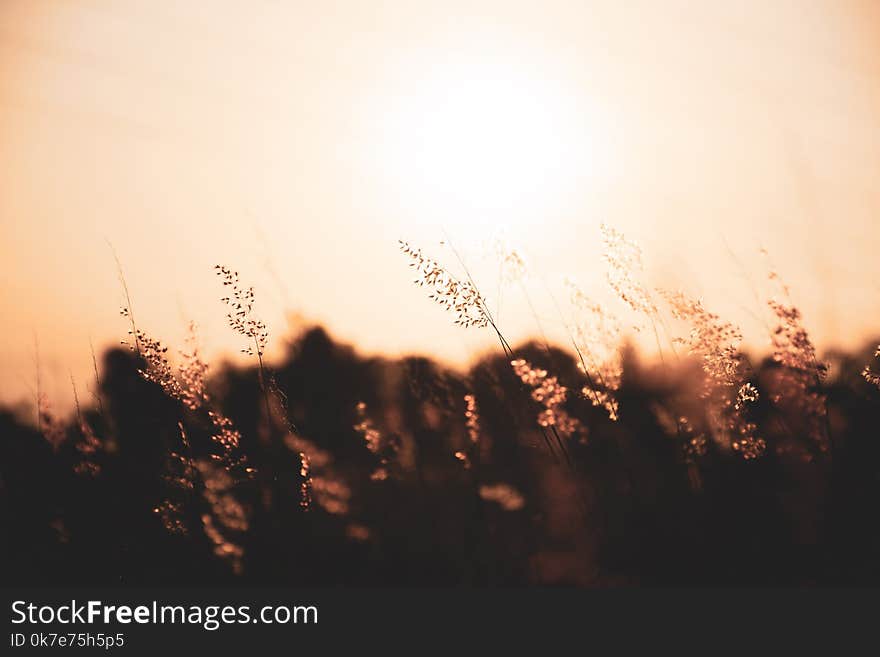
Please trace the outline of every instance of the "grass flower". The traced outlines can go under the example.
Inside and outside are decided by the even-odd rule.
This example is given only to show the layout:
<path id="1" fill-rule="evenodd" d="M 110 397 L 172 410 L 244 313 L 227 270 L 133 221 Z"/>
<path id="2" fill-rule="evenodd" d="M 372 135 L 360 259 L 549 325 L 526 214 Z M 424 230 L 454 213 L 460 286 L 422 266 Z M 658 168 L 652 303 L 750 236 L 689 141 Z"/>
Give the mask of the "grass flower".
<path id="1" fill-rule="evenodd" d="M 201 515 L 204 532 L 214 546 L 214 551 L 217 556 L 229 562 L 231 569 L 238 574 L 242 571 L 242 561 L 245 549 L 237 541 L 236 537 L 247 531 L 249 527 L 248 513 L 233 493 L 234 480 L 224 468 L 217 466 L 212 460 L 200 459 L 195 462 L 195 466 L 203 482 L 202 495 L 210 511 Z"/>
<path id="2" fill-rule="evenodd" d="M 621 348 L 621 335 L 620 324 L 616 317 L 597 303 L 589 299 L 573 281 L 566 281 L 575 317 L 573 325 L 570 329 L 573 343 L 578 356 L 578 367 L 587 376 L 588 384 L 582 388 L 582 395 L 591 401 L 594 406 L 604 408 L 613 422 L 618 418 L 619 407 L 616 395 L 621 383 L 623 370 Z"/>
<path id="3" fill-rule="evenodd" d="M 253 287 L 243 287 L 240 282 L 239 273 L 225 266 L 217 264 L 214 272 L 221 278 L 223 286 L 229 288 L 229 294 L 221 299 L 229 308 L 227 315 L 228 324 L 233 331 L 248 339 L 249 344 L 240 351 L 250 356 L 257 355 L 261 360 L 268 342 L 269 333 L 265 323 L 254 315 L 255 296 Z"/>
<path id="4" fill-rule="evenodd" d="M 469 393 L 464 395 L 463 399 L 465 403 L 464 418 L 465 416 L 465 428 L 468 440 L 467 445 L 462 449 L 454 452 L 454 456 L 462 465 L 466 469 L 472 468 L 472 459 L 477 453 L 480 437 L 480 419 L 479 412 L 475 395 Z"/>
<path id="5" fill-rule="evenodd" d="M 869 383 L 879 388 L 880 388 L 880 375 L 879 375 L 871 370 L 870 366 L 865 366 L 862 372 L 863 378 Z M 876 358 L 880 357 L 880 347 L 879 345 L 876 351 L 875 350 L 874 357 Z"/>
<path id="6" fill-rule="evenodd" d="M 146 362 L 146 368 L 138 370 L 143 378 L 160 386 L 165 394 L 178 401 L 191 412 L 205 412 L 213 428 L 212 439 L 220 449 L 220 454 L 212 455 L 230 472 L 235 471 L 248 476 L 254 474 L 254 469 L 248 466 L 246 456 L 239 452 L 241 434 L 235 427 L 233 422 L 218 409 L 207 392 L 206 380 L 209 367 L 201 358 L 196 325 L 192 322 L 188 325 L 187 349 L 181 353 L 183 361 L 178 367 L 173 366 L 168 355 L 168 348 L 141 330 L 137 330 L 138 342 L 141 346 L 141 356 Z"/>
<path id="7" fill-rule="evenodd" d="M 767 277 L 778 286 L 781 293 L 767 302 L 774 318 L 774 324 L 771 330 L 772 359 L 782 368 L 778 389 L 772 399 L 777 404 L 784 403 L 804 422 L 806 435 L 823 451 L 830 449 L 830 435 L 827 422 L 826 398 L 821 388 L 828 371 L 827 364 L 818 360 L 816 349 L 803 323 L 801 311 L 792 303 L 788 287 L 771 267 Z"/>
<path id="8" fill-rule="evenodd" d="M 546 370 L 534 367 L 524 359 L 516 359 L 510 362 L 517 377 L 532 390 L 530 395 L 534 401 L 541 405 L 542 409 L 537 416 L 537 423 L 542 427 L 553 427 L 562 437 L 570 437 L 576 434 L 582 434 L 586 431 L 579 420 L 570 416 L 563 407 L 567 397 L 568 389 L 560 384 L 556 376 L 550 376 Z"/>
<path id="9" fill-rule="evenodd" d="M 75 448 L 81 459 L 74 467 L 74 471 L 78 474 L 93 477 L 100 473 L 100 467 L 96 460 L 96 458 L 103 448 L 103 443 L 98 437 L 82 412 L 76 385 L 71 373 L 71 382 L 74 398 L 76 427 L 79 432 L 79 438 L 75 444 Z"/>
<path id="10" fill-rule="evenodd" d="M 309 511 L 311 507 L 312 493 L 311 495 L 312 488 L 311 467 L 309 457 L 301 451 L 299 455 L 300 461 L 300 475 L 302 480 L 300 486 L 300 506 L 305 511 Z"/>
<path id="11" fill-rule="evenodd" d="M 732 448 L 748 459 L 756 458 L 762 454 L 766 445 L 764 440 L 755 436 L 756 426 L 747 419 L 747 405 L 758 400 L 758 390 L 747 379 L 746 368 L 739 350 L 742 334 L 738 327 L 707 310 L 700 300 L 690 298 L 681 292 L 661 290 L 660 294 L 669 306 L 672 317 L 687 324 L 690 329 L 688 336 L 680 341 L 687 347 L 689 354 L 697 358 L 701 366 L 704 376 L 699 395 L 707 404 L 707 413 L 717 433 L 726 436 Z"/>
<path id="12" fill-rule="evenodd" d="M 603 258 L 607 265 L 606 280 L 617 296 L 635 311 L 650 317 L 656 316 L 657 308 L 647 287 L 642 283 L 643 267 L 641 250 L 638 245 L 630 241 L 619 231 L 603 223 L 600 227 L 604 248 Z"/>
<path id="13" fill-rule="evenodd" d="M 414 248 L 404 241 L 399 240 L 400 250 L 410 258 L 410 266 L 416 270 L 417 276 L 414 281 L 418 286 L 430 288 L 429 297 L 446 310 L 455 313 L 455 324 L 464 327 L 486 327 L 489 323 L 489 317 L 485 305 L 485 301 L 471 282 L 458 280 L 436 261 L 423 255 L 420 249 Z"/>
<path id="14" fill-rule="evenodd" d="M 493 248 L 498 264 L 501 283 L 513 284 L 518 283 L 524 280 L 528 271 L 525 260 L 521 253 L 515 248 L 508 245 L 504 239 L 496 238 L 493 242 Z"/>
<path id="15" fill-rule="evenodd" d="M 470 442 L 475 445 L 479 442 L 480 432 L 479 422 L 480 422 L 478 407 L 475 395 L 471 394 L 464 395 L 465 407 L 465 425 Z"/>
<path id="16" fill-rule="evenodd" d="M 479 495 L 483 500 L 497 504 L 505 511 L 511 512 L 521 510 L 525 505 L 525 500 L 521 493 L 508 484 L 502 483 L 481 485 L 479 489 Z"/>
<path id="17" fill-rule="evenodd" d="M 385 436 L 376 428 L 368 414 L 366 402 L 358 402 L 355 407 L 357 421 L 352 427 L 361 437 L 368 450 L 376 457 L 378 464 L 372 473 L 370 478 L 376 481 L 383 481 L 389 478 L 389 466 L 400 450 L 400 440 L 395 436 Z"/>

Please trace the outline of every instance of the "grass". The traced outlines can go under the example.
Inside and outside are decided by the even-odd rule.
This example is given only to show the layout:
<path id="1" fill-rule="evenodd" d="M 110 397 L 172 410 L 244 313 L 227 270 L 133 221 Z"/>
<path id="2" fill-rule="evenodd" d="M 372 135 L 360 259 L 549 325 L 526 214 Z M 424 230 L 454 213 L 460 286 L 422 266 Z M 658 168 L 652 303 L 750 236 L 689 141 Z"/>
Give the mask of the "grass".
<path id="1" fill-rule="evenodd" d="M 256 293 L 229 267 L 218 265 L 228 323 L 255 364 L 213 372 L 201 356 L 195 325 L 179 355 L 135 325 L 130 296 L 117 258 L 129 329 L 129 351 L 108 351 L 101 369 L 94 353 L 94 407 L 80 406 L 65 425 L 52 416 L 38 382 L 38 422 L 34 429 L 4 414 L 7 459 L 32 477 L 2 473 L 13 508 L 9 548 L 25 564 L 20 577 L 80 559 L 95 581 L 168 581 L 328 584 L 538 584 L 615 585 L 760 583 L 797 585 L 874 582 L 880 579 L 880 532 L 864 519 L 876 508 L 879 447 L 872 438 L 880 416 L 880 386 L 865 356 L 839 359 L 832 382 L 778 273 L 767 272 L 778 293 L 767 301 L 770 354 L 755 364 L 741 351 L 741 330 L 683 292 L 651 288 L 644 279 L 640 249 L 617 230 L 602 226 L 608 284 L 620 300 L 617 308 L 598 304 L 572 282 L 567 313 L 553 300 L 568 329 L 571 351 L 543 342 L 511 346 L 490 310 L 490 303 L 450 243 L 461 276 L 405 241 L 399 244 L 420 285 L 460 330 L 492 330 L 501 349 L 460 374 L 427 359 L 367 360 L 315 328 L 296 339 L 285 359 L 271 365 L 263 359 L 271 332 L 256 314 Z M 629 313 L 651 328 L 660 359 L 648 365 L 625 343 L 620 316 Z M 504 248 L 497 254 L 504 285 L 520 285 L 529 268 L 517 252 Z M 39 528 L 63 526 L 61 542 Z M 96 531 L 94 516 L 108 521 Z"/>

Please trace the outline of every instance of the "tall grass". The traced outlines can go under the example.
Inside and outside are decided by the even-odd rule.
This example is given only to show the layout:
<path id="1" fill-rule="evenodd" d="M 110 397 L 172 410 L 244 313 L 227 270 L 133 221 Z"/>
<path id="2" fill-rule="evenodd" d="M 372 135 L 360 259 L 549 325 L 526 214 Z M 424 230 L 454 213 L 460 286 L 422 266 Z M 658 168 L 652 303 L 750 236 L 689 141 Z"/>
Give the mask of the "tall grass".
<path id="1" fill-rule="evenodd" d="M 713 486 L 732 485 L 750 491 L 765 460 L 789 468 L 792 446 L 804 444 L 804 464 L 835 457 L 825 364 L 821 362 L 797 307 L 774 269 L 767 272 L 778 293 L 768 300 L 771 351 L 768 362 L 756 369 L 741 350 L 741 330 L 683 291 L 652 288 L 645 279 L 641 249 L 618 230 L 602 225 L 607 285 L 617 298 L 618 308 L 591 300 L 599 291 L 585 291 L 569 280 L 567 313 L 556 305 L 568 332 L 571 354 L 550 344 L 511 346 L 490 303 L 457 251 L 452 250 L 460 275 L 405 241 L 398 243 L 420 286 L 460 331 L 492 330 L 501 349 L 500 362 L 489 359 L 466 375 L 435 375 L 428 367 L 401 389 L 397 369 L 377 362 L 372 388 L 331 374 L 314 398 L 309 391 L 334 363 L 311 363 L 308 373 L 287 368 L 279 378 L 265 358 L 270 331 L 257 314 L 255 289 L 242 284 L 237 271 L 217 264 L 228 326 L 245 341 L 241 351 L 255 360 L 236 396 L 217 392 L 217 379 L 202 355 L 195 324 L 190 324 L 185 347 L 177 353 L 137 325 L 120 261 L 114 254 L 126 303 L 120 312 L 128 323 L 129 345 L 139 378 L 164 401 L 142 398 L 160 428 L 154 436 L 163 454 L 158 497 L 150 507 L 166 533 L 191 546 L 206 545 L 233 575 L 244 576 L 266 567 L 250 550 L 265 551 L 273 536 L 305 535 L 319 527 L 342 543 L 368 546 L 365 568 L 387 568 L 399 531 L 434 537 L 431 518 L 462 514 L 464 559 L 491 573 L 499 553 L 490 548 L 506 516 L 519 517 L 528 582 L 551 582 L 557 515 L 575 509 L 569 540 L 598 546 L 615 544 L 613 510 L 641 486 L 640 473 L 653 471 L 645 453 L 676 463 L 693 496 L 708 495 Z M 57 453 L 68 443 L 76 455 L 75 475 L 100 481 L 126 430 L 113 403 L 105 405 L 108 387 L 93 350 L 95 411 L 81 407 L 75 384 L 76 412 L 68 428 L 56 421 L 37 380 L 37 429 Z M 631 312 L 652 329 L 660 367 L 640 368 L 622 332 L 621 312 Z M 498 250 L 499 298 L 505 287 L 520 285 L 528 268 L 516 249 Z M 437 494 L 437 483 L 461 480 L 467 494 Z M 880 377 L 866 364 L 860 371 L 867 384 L 880 388 Z M 646 451 L 640 446 L 640 432 L 663 437 Z M 590 568 L 578 583 L 598 583 L 601 572 Z M 290 395 L 298 401 L 296 423 L 291 419 Z M 599 558 L 592 551 L 574 551 L 592 563 Z M 526 289 L 522 289 L 540 330 L 541 325 Z M 680 504 L 694 504 L 697 497 L 679 496 Z M 623 477 L 609 483 L 618 463 Z M 333 400 L 334 414 L 323 409 Z"/>

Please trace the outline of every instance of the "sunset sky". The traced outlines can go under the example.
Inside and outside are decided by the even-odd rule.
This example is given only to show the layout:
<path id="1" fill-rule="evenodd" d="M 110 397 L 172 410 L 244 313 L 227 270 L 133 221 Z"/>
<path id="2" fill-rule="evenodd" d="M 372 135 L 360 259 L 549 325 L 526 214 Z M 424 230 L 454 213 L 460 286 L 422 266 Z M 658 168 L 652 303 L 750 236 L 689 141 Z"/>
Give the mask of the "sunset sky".
<path id="1" fill-rule="evenodd" d="M 70 403 L 69 370 L 84 387 L 91 368 L 89 348 L 117 344 L 127 330 L 113 249 L 122 263 L 140 328 L 176 347 L 190 318 L 198 323 L 209 354 L 234 354 L 241 345 L 226 325 L 213 264 L 227 264 L 256 286 L 257 311 L 269 325 L 276 347 L 290 331 L 286 312 L 320 324 L 366 353 L 427 353 L 462 364 L 492 345 L 490 333 L 461 329 L 417 288 L 396 243 L 402 238 L 455 267 L 449 242 L 461 253 L 513 341 L 538 330 L 521 288 L 499 289 L 492 244 L 499 236 L 526 256 L 530 274 L 524 287 L 549 338 L 561 339 L 565 276 L 602 302 L 611 299 L 603 278 L 599 223 L 612 224 L 642 245 L 649 282 L 685 290 L 742 325 L 751 349 L 765 347 L 759 299 L 769 293 L 760 247 L 767 248 L 820 344 L 853 347 L 880 333 L 880 3 L 870 0 L 564 2 L 458 1 L 428 2 L 219 2 L 189 3 L 124 0 L 6 0 L 0 4 L 0 314 L 0 403 L 31 396 L 36 337 L 46 389 L 61 404 Z"/>

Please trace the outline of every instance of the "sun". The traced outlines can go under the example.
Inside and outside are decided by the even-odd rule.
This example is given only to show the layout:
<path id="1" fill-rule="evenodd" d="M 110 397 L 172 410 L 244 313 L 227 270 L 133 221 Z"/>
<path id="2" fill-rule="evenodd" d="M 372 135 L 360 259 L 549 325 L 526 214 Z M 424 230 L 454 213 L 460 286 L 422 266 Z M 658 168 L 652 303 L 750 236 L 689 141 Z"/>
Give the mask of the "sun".
<path id="1" fill-rule="evenodd" d="M 382 169 L 386 184 L 407 212 L 423 221 L 480 232 L 482 237 L 498 226 L 512 231 L 526 224 L 537 224 L 576 205 L 577 196 L 584 194 L 608 154 L 598 115 L 577 85 L 559 79 L 550 65 L 543 71 L 535 67 L 524 68 L 497 58 L 486 62 L 477 57 L 433 62 L 426 73 L 390 100 L 385 116 L 377 165 Z"/>

